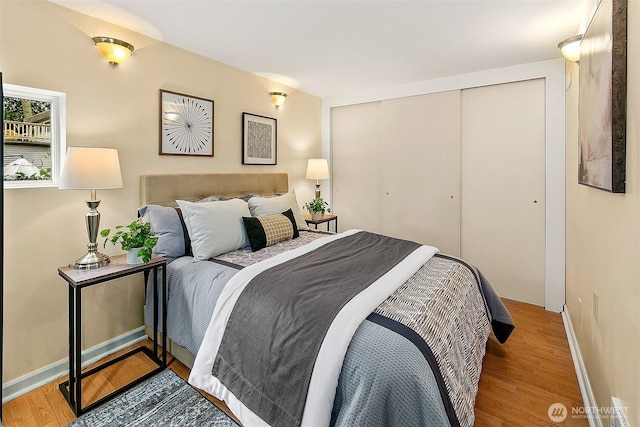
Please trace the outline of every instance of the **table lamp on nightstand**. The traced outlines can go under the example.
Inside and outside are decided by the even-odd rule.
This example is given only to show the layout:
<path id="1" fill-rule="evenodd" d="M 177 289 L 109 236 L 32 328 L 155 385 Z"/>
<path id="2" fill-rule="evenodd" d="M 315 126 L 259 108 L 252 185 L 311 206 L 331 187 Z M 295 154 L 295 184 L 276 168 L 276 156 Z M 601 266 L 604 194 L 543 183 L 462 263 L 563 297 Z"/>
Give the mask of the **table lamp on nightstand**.
<path id="1" fill-rule="evenodd" d="M 320 198 L 320 185 L 319 180 L 324 180 L 330 178 L 327 159 L 320 158 L 318 159 L 309 159 L 306 174 L 306 179 L 312 179 L 316 180 L 315 198 Z"/>
<path id="2" fill-rule="evenodd" d="M 101 148 L 69 147 L 61 177 L 59 189 L 86 189 L 91 190 L 91 199 L 86 201 L 89 211 L 85 216 L 87 232 L 89 237 L 88 252 L 76 261 L 74 267 L 78 269 L 93 269 L 109 264 L 109 256 L 97 252 L 97 237 L 100 220 L 100 214 L 97 209 L 100 203 L 96 198 L 96 189 L 114 189 L 123 187 L 117 149 Z"/>

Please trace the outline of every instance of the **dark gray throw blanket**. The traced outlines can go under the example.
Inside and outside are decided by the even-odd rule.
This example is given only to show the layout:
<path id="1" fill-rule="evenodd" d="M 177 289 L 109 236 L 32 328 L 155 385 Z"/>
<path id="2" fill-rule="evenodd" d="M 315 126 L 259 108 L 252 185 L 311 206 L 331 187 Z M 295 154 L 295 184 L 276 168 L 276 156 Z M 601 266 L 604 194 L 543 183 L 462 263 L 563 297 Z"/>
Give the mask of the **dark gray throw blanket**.
<path id="1" fill-rule="evenodd" d="M 233 308 L 212 371 L 214 376 L 251 410 L 272 426 L 300 425 L 305 405 L 307 392 L 316 357 L 328 329 L 338 312 L 355 296 L 390 270 L 420 246 L 416 243 L 365 232 L 361 232 L 331 242 L 315 250 L 271 268 L 257 275 L 245 289 Z"/>

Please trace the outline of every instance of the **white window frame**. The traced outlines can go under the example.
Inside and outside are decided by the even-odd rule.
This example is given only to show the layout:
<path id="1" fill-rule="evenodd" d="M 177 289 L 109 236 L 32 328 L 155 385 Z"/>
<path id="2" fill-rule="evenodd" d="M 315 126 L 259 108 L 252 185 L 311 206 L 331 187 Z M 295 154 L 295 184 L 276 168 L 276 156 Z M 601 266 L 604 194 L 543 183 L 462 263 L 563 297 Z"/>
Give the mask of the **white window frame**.
<path id="1" fill-rule="evenodd" d="M 6 189 L 19 188 L 33 188 L 54 187 L 58 186 L 66 152 L 66 94 L 61 92 L 4 83 L 3 86 L 4 97 L 19 98 L 50 102 L 51 104 L 51 180 L 45 180 L 3 181 L 3 187 Z"/>

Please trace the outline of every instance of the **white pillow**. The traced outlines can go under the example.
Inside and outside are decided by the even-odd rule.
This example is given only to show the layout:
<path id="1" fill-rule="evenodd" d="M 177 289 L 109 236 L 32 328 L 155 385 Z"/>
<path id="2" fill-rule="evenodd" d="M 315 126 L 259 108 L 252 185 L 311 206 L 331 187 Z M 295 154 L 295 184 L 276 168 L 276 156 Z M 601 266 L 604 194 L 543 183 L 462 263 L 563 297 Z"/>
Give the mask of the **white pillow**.
<path id="1" fill-rule="evenodd" d="M 224 253 L 247 246 L 249 243 L 243 223 L 242 217 L 251 215 L 246 201 L 238 199 L 198 203 L 176 200 L 182 211 L 191 241 L 192 249 L 195 260 L 206 260 Z"/>
<path id="2" fill-rule="evenodd" d="M 283 213 L 289 209 L 292 210 L 297 226 L 299 230 L 307 230 L 308 228 L 297 202 L 294 190 L 290 190 L 289 192 L 281 196 L 271 197 L 253 197 L 249 199 L 248 203 L 251 216 L 256 217 Z"/>

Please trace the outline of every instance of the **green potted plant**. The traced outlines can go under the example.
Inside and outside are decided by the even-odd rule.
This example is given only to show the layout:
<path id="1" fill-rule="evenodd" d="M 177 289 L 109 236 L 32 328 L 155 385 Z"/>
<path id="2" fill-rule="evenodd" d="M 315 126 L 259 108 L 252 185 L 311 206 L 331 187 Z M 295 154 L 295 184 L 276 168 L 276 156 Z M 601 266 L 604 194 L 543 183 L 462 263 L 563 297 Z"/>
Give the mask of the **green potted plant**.
<path id="1" fill-rule="evenodd" d="M 329 209 L 328 204 L 322 197 L 318 197 L 313 200 L 304 204 L 305 208 L 310 212 L 312 220 L 317 220 L 321 219 L 325 212 L 330 212 L 330 207 Z"/>
<path id="2" fill-rule="evenodd" d="M 123 250 L 127 252 L 127 264 L 135 264 L 146 263 L 150 261 L 152 255 L 152 251 L 159 239 L 153 234 L 150 223 L 138 219 L 126 226 L 116 226 L 115 232 L 110 237 L 111 229 L 103 229 L 100 233 L 105 239 L 103 246 L 106 247 L 107 242 L 114 244 L 120 243 Z"/>

